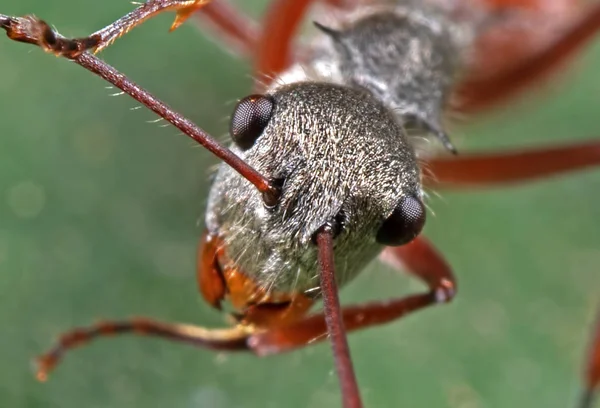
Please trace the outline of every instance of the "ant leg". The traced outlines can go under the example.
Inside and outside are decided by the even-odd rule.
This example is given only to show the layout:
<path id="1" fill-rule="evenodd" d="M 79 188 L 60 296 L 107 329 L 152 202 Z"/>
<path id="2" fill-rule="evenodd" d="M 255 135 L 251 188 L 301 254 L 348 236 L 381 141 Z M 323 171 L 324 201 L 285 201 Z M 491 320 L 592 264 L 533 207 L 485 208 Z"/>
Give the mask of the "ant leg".
<path id="1" fill-rule="evenodd" d="M 220 144 L 203 130 L 165 104 L 112 67 L 88 52 L 78 51 L 71 60 L 107 81 L 150 109 L 176 127 L 189 137 L 201 145 L 230 166 L 250 182 L 256 186 L 266 200 L 272 200 L 280 194 L 278 188 L 271 185 L 269 180 L 247 164 L 230 150 Z M 62 41 L 46 23 L 33 17 L 17 18 L 0 15 L 0 27 L 5 29 L 9 37 L 16 40 L 40 45 L 44 49 L 44 44 L 57 45 L 62 44 L 85 48 L 86 44 L 72 40 Z M 172 3 L 172 1 L 158 0 L 161 4 Z M 197 3 L 188 1 L 179 3 Z M 63 51 L 58 55 L 65 55 Z M 63 49 L 62 45 L 57 49 Z M 154 2 L 150 1 L 146 5 Z"/>
<path id="2" fill-rule="evenodd" d="M 293 38 L 309 8 L 314 4 L 317 0 L 273 0 L 264 18 L 262 32 L 257 42 L 255 68 L 256 77 L 255 86 L 257 90 L 262 89 L 270 83 L 274 77 L 283 71 L 293 63 L 294 57 L 292 50 L 292 45 Z M 350 9 L 367 0 L 322 0 L 320 1 L 334 7 Z"/>
<path id="3" fill-rule="evenodd" d="M 586 368 L 584 382 L 585 380 L 585 386 L 580 403 L 578 408 L 591 408 L 593 404 L 595 395 L 600 385 L 600 314 L 599 312 L 595 327 L 595 332 L 591 341 L 589 355 L 586 360 Z"/>
<path id="4" fill-rule="evenodd" d="M 553 147 L 548 147 L 500 153 L 476 153 L 453 156 L 436 157 L 428 159 L 424 167 L 424 183 L 429 187 L 445 187 L 458 188 L 481 187 L 520 182 L 541 178 L 600 165 L 600 141 L 588 141 Z"/>
<path id="5" fill-rule="evenodd" d="M 260 89 L 269 83 L 273 77 L 279 74 L 292 64 L 294 57 L 292 52 L 293 38 L 309 8 L 314 4 L 317 0 L 272 0 L 263 22 L 262 32 L 257 43 L 255 69 L 257 78 L 255 88 Z M 351 8 L 363 0 L 320 0 L 334 7 Z"/>
<path id="6" fill-rule="evenodd" d="M 257 75 L 255 86 L 257 88 L 262 88 L 264 82 L 269 82 L 275 76 L 287 68 L 293 62 L 292 47 L 292 39 L 309 8 L 316 0 L 273 0 L 268 9 L 262 25 L 262 31 L 257 43 L 256 52 L 255 71 Z"/>
<path id="7" fill-rule="evenodd" d="M 217 0 L 209 3 L 197 13 L 194 14 L 196 19 L 201 20 L 202 24 L 207 23 L 214 32 L 219 41 L 225 42 L 236 54 L 244 56 L 252 56 L 255 49 L 259 34 L 257 24 L 254 20 L 240 12 L 231 4 L 223 0 Z"/>
<path id="8" fill-rule="evenodd" d="M 461 84 L 456 92 L 457 96 L 457 109 L 463 112 L 475 112 L 484 110 L 511 97 L 529 85 L 545 77 L 556 70 L 557 66 L 574 56 L 576 52 L 593 39 L 600 30 L 600 3 L 589 7 L 589 10 L 582 13 L 584 17 L 555 42 L 540 52 L 522 61 L 515 66 L 483 79 L 477 80 L 467 80 Z"/>
<path id="9" fill-rule="evenodd" d="M 207 4 L 210 0 L 150 0 L 116 21 L 87 37 L 75 39 L 66 38 L 57 33 L 45 22 L 31 15 L 23 17 L 10 17 L 0 14 L 0 26 L 6 30 L 8 37 L 16 41 L 34 44 L 51 53 L 73 59 L 87 51 L 98 52 L 110 45 L 117 39 L 148 19 L 165 11 L 176 11 L 176 18 L 171 27 L 171 31 L 177 28 L 194 12 Z"/>
<path id="10" fill-rule="evenodd" d="M 57 345 L 37 359 L 38 367 L 37 378 L 42 381 L 46 380 L 49 372 L 55 368 L 66 352 L 97 338 L 125 334 L 156 337 L 216 350 L 231 351 L 251 351 L 260 356 L 283 352 L 327 339 L 328 330 L 324 314 L 319 313 L 287 326 L 280 326 L 270 329 L 257 329 L 250 326 L 239 325 L 229 329 L 208 329 L 192 325 L 162 322 L 144 318 L 137 318 L 128 320 L 103 322 L 87 327 L 74 329 L 62 335 Z M 430 289 L 427 293 L 389 301 L 371 303 L 342 309 L 342 318 L 346 330 L 350 331 L 390 322 L 412 312 L 438 303 L 449 302 L 455 295 L 456 283 L 448 264 L 425 238 L 419 237 L 405 246 L 385 249 L 381 258 L 395 266 L 401 263 L 413 274 L 426 282 Z"/>
<path id="11" fill-rule="evenodd" d="M 135 318 L 130 320 L 102 322 L 88 327 L 74 329 L 62 335 L 57 344 L 48 352 L 37 358 L 37 369 L 36 376 L 38 380 L 43 381 L 47 379 L 49 372 L 53 370 L 67 351 L 83 345 L 97 338 L 129 333 L 142 336 L 160 337 L 173 341 L 204 347 L 209 349 L 235 351 L 240 350 L 247 350 L 246 342 L 248 337 L 251 333 L 251 329 L 241 326 L 228 329 L 208 329 L 191 325 L 161 322 L 145 318 Z"/>
<path id="12" fill-rule="evenodd" d="M 413 274 L 425 282 L 429 288 L 428 292 L 403 298 L 346 307 L 342 308 L 342 315 L 345 327 L 348 332 L 391 322 L 418 310 L 437 304 L 451 301 L 456 294 L 456 281 L 448 264 L 432 245 L 424 237 L 418 237 L 409 244 L 399 247 L 387 247 L 382 254 L 382 259 L 394 266 L 402 265 Z M 328 333 L 323 313 L 318 313 L 287 326 L 273 328 L 267 331 L 254 333 L 248 339 L 248 345 L 257 355 L 266 355 L 275 354 L 312 344 L 326 339 Z"/>

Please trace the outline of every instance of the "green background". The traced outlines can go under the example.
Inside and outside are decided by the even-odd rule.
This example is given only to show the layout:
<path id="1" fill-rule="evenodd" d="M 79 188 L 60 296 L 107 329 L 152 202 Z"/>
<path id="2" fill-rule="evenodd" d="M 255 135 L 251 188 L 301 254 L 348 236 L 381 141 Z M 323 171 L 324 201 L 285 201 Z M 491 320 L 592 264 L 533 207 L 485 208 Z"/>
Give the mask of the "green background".
<path id="1" fill-rule="evenodd" d="M 196 290 L 194 262 L 210 170 L 216 161 L 173 128 L 150 122 L 156 118 L 125 96 L 111 96 L 103 82 L 72 63 L 0 37 L 0 407 L 148 407 L 339 407 L 339 393 L 327 344 L 264 360 L 247 355 L 226 355 L 161 341 L 127 337 L 102 341 L 71 354 L 45 385 L 34 381 L 30 359 L 47 348 L 62 330 L 102 318 L 144 315 L 211 326 L 224 325 L 224 318 L 203 303 Z M 429 201 L 434 213 L 425 230 L 452 264 L 461 282 L 457 302 L 416 315 L 402 322 L 351 335 L 350 344 L 367 407 L 504 407 L 574 407 L 584 351 L 596 307 L 600 302 L 600 171 L 594 170 L 524 186 L 485 191 L 443 192 Z M 233 102 L 251 91 L 250 67 L 201 35 L 191 23 L 167 35 L 172 16 L 163 16 L 145 24 L 102 54 L 106 59 L 223 141 Z M 535 145 L 600 136 L 600 46 L 588 50 L 572 72 L 534 98 L 453 132 L 461 151 Z M 5 0 L 0 12 L 19 15 L 34 12 L 70 36 L 84 36 L 131 9 L 128 1 Z M 341 294 L 344 302 L 380 298 L 422 290 L 420 284 L 375 262 Z M 265 0 L 242 3 L 258 17 Z"/>

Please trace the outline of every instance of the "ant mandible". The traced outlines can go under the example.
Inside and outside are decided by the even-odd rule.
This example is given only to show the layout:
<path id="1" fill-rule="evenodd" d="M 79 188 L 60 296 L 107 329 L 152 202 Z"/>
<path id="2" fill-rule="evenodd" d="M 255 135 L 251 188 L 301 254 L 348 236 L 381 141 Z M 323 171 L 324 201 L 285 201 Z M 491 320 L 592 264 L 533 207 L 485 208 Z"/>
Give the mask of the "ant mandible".
<path id="1" fill-rule="evenodd" d="M 261 32 L 254 32 L 246 20 L 221 0 L 150 0 L 114 23 L 84 39 L 66 39 L 55 32 L 48 24 L 34 17 L 0 17 L 0 24 L 13 40 L 35 44 L 49 52 L 70 59 L 98 75 L 157 113 L 224 161 L 210 193 L 206 222 L 208 229 L 201 242 L 198 270 L 199 289 L 208 303 L 219 309 L 225 300 L 232 304 L 237 325 L 231 329 L 215 330 L 143 319 L 104 323 L 65 334 L 54 349 L 40 358 L 38 377 L 43 380 L 65 351 L 97 336 L 128 332 L 158 336 L 220 350 L 249 350 L 259 355 L 279 353 L 330 337 L 345 407 L 362 407 L 345 332 L 393 321 L 411 312 L 453 299 L 457 283 L 447 263 L 420 233 L 426 218 L 422 187 L 490 185 L 542 177 L 600 164 L 600 141 L 507 154 L 443 156 L 424 159 L 416 156 L 407 133 L 436 136 L 450 153 L 457 153 L 440 119 L 446 109 L 472 114 L 494 107 L 549 76 L 593 37 L 600 24 L 600 7 L 594 6 L 574 17 L 561 13 L 562 35 L 552 39 L 546 30 L 518 24 L 523 18 L 546 11 L 547 2 L 482 0 L 476 3 L 431 1 L 391 5 L 334 0 L 324 2 L 341 9 L 329 23 L 316 22 L 323 38 L 312 47 L 293 54 L 290 41 L 311 0 L 274 1 Z M 240 100 L 233 113 L 230 129 L 233 144 L 230 150 L 89 52 L 98 52 L 147 18 L 168 10 L 177 12 L 173 30 L 198 10 L 211 20 L 226 40 L 255 55 L 258 75 L 257 93 Z M 391 265 L 400 262 L 430 287 L 428 293 L 340 309 L 336 287 L 347 283 L 379 252 Z M 589 407 L 600 376 L 600 338 L 592 343 L 582 407 Z M 306 316 L 314 301 L 324 299 L 324 313 Z M 485 51 L 504 47 L 500 58 Z"/>

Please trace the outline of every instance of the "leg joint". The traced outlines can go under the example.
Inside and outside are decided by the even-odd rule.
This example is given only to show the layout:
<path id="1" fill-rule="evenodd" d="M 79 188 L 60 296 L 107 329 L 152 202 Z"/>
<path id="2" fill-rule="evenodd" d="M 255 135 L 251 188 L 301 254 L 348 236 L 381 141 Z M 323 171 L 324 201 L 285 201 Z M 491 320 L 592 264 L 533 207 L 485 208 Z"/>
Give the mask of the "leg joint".
<path id="1" fill-rule="evenodd" d="M 456 295 L 456 290 L 457 290 L 455 282 L 451 280 L 446 278 L 442 278 L 438 284 L 433 290 L 433 294 L 437 303 L 448 303 L 453 300 Z"/>

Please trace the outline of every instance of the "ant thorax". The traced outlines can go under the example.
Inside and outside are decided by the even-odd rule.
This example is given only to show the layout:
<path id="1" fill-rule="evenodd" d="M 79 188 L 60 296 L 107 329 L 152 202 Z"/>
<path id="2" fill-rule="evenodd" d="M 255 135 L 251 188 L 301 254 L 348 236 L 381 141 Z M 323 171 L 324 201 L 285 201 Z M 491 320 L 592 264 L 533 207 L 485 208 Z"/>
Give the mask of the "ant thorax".
<path id="1" fill-rule="evenodd" d="M 266 93 L 273 106 L 264 128 L 252 145 L 243 147 L 234 143 L 231 148 L 251 166 L 280 185 L 282 193 L 275 206 L 269 208 L 255 187 L 226 165 L 221 165 L 210 193 L 206 221 L 209 234 L 222 240 L 226 260 L 268 292 L 320 294 L 316 248 L 312 240 L 316 230 L 329 223 L 336 232 L 334 251 L 338 284 L 344 285 L 382 250 L 382 240 L 376 238 L 382 225 L 407 198 L 423 199 L 417 155 L 407 133 L 407 127 L 422 129 L 421 136 L 441 130 L 442 108 L 457 71 L 459 42 L 458 29 L 440 16 L 430 17 L 423 11 L 398 7 L 375 9 L 350 17 L 333 27 L 319 27 L 325 34 L 312 50 L 312 57 L 284 73 Z"/>

